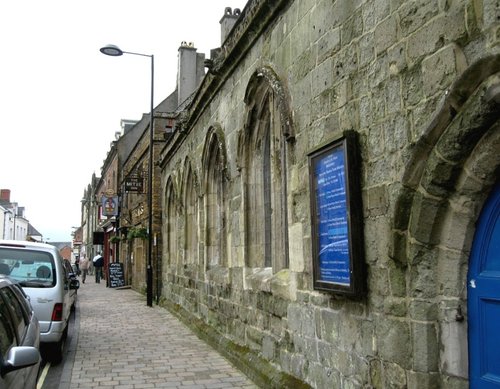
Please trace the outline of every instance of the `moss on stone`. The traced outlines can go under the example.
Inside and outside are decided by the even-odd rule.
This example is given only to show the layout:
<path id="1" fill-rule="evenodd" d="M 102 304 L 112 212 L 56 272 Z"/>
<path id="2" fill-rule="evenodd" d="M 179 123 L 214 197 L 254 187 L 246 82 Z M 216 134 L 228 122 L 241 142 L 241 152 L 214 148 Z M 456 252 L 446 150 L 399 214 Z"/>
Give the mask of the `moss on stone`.
<path id="1" fill-rule="evenodd" d="M 228 339 L 200 319 L 195 317 L 189 313 L 180 306 L 172 303 L 167 300 L 162 300 L 160 305 L 165 308 L 179 319 L 195 333 L 198 337 L 206 342 L 231 362 L 235 366 L 252 380 L 258 386 L 267 388 L 286 389 L 284 388 L 302 389 L 311 388 L 311 386 L 295 377 L 278 370 L 269 362 L 261 357 L 254 351 L 248 347 L 237 344 Z"/>

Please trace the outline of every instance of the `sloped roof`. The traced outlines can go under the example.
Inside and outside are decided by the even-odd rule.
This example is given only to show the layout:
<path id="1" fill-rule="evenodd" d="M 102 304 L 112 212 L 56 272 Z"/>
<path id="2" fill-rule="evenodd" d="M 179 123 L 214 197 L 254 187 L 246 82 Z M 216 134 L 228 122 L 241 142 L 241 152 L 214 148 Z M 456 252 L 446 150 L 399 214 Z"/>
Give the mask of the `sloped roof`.
<path id="1" fill-rule="evenodd" d="M 28 223 L 28 232 L 27 232 L 29 236 L 40 236 L 41 238 L 42 234 L 30 223 Z"/>
<path id="2" fill-rule="evenodd" d="M 63 248 L 67 247 L 71 248 L 72 247 L 72 243 L 70 242 L 46 242 L 49 244 L 54 246 L 59 250 L 63 249 Z"/>

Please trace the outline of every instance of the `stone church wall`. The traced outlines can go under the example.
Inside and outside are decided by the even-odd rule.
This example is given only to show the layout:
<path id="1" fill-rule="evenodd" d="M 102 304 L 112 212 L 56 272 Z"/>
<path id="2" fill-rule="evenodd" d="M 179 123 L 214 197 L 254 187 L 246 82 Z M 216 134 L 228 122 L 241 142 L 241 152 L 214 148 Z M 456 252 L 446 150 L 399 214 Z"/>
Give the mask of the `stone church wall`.
<path id="1" fill-rule="evenodd" d="M 227 341 L 257 355 L 276 369 L 317 388 L 468 388 L 466 274 L 475 220 L 499 170 L 498 102 L 488 99 L 488 91 L 500 81 L 498 1 L 372 0 L 276 1 L 250 1 L 178 125 L 177 131 L 162 153 L 163 250 L 162 300 L 220 336 L 219 345 Z M 362 164 L 361 185 L 367 294 L 357 299 L 314 290 L 308 155 L 315 148 L 338 138 L 349 129 L 358 134 Z M 260 161 L 261 132 L 270 127 L 270 158 Z M 261 214 L 260 207 L 268 206 L 252 195 L 271 186 L 269 201 L 274 215 Z M 267 233 L 272 236 L 270 260 L 258 242 Z M 268 219 L 270 232 L 263 231 Z"/>

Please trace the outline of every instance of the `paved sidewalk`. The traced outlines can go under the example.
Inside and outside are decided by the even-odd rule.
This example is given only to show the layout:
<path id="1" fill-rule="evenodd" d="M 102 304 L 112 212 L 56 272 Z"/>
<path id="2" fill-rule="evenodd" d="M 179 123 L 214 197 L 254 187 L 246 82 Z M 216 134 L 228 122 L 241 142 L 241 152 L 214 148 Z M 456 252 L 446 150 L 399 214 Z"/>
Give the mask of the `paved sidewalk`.
<path id="1" fill-rule="evenodd" d="M 176 318 L 165 309 L 158 306 L 148 307 L 145 297 L 130 289 L 121 290 L 106 288 L 104 281 L 97 285 L 90 276 L 85 284 L 81 283 L 78 293 L 78 306 L 76 312 L 74 335 L 68 345 L 68 356 L 61 380 L 61 387 L 70 389 L 103 387 L 124 389 L 157 388 L 259 388 L 242 373 L 235 368 L 224 358 L 201 340 Z"/>

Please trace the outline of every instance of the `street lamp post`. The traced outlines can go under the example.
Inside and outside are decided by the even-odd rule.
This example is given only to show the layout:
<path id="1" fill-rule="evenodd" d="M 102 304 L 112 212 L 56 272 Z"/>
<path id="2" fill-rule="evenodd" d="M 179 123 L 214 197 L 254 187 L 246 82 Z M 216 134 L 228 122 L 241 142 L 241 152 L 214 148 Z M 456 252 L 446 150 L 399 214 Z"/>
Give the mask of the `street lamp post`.
<path id="1" fill-rule="evenodd" d="M 150 106 L 149 157 L 148 182 L 148 191 L 147 195 L 148 205 L 148 250 L 146 282 L 147 284 L 147 305 L 151 307 L 153 298 L 153 275 L 152 260 L 153 238 L 152 230 L 153 218 L 152 206 L 153 200 L 153 164 L 154 160 L 153 155 L 154 116 L 153 112 L 154 104 L 154 55 L 150 55 L 132 52 L 123 51 L 118 47 L 114 45 L 108 45 L 101 48 L 100 52 L 106 55 L 113 56 L 120 56 L 124 54 L 128 54 L 142 56 L 151 58 L 151 91 Z"/>

